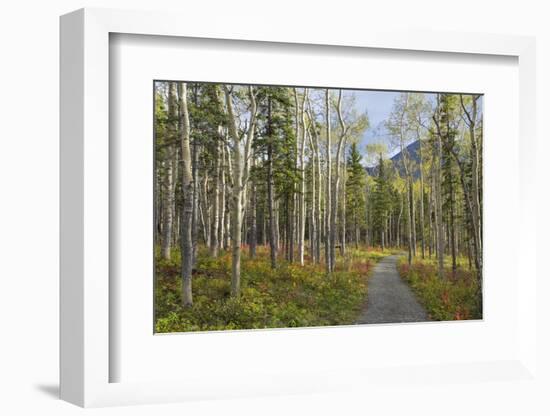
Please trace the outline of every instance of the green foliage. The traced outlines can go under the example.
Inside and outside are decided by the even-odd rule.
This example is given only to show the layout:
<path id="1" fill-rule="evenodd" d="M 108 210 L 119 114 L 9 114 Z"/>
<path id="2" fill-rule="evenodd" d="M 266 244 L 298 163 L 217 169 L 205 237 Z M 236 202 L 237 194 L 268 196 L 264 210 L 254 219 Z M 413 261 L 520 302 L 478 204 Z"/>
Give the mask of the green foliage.
<path id="1" fill-rule="evenodd" d="M 296 169 L 296 152 L 297 140 L 294 125 L 294 115 L 295 109 L 293 95 L 293 89 L 286 87 L 259 87 L 258 92 L 259 113 L 257 119 L 257 133 L 254 144 L 255 151 L 257 156 L 263 155 L 264 164 L 257 167 L 257 171 L 264 170 L 263 174 L 267 181 L 268 148 L 270 145 L 273 167 L 276 197 L 286 197 L 295 192 L 294 188 L 300 179 L 300 174 Z"/>
<path id="2" fill-rule="evenodd" d="M 446 279 L 438 279 L 435 261 L 415 259 L 410 268 L 404 256 L 399 262 L 398 269 L 401 277 L 409 283 L 427 310 L 431 319 L 440 321 L 453 320 L 482 319 L 479 285 L 474 273 L 461 266 L 454 275 L 450 267 L 447 263 L 445 270 Z"/>
<path id="3" fill-rule="evenodd" d="M 348 176 L 346 183 L 346 190 L 345 194 L 347 199 L 346 209 L 346 213 L 349 223 L 353 225 L 355 229 L 360 229 L 364 228 L 366 219 L 364 214 L 366 211 L 366 171 L 361 163 L 362 157 L 355 142 L 351 144 L 347 166 Z"/>
<path id="4" fill-rule="evenodd" d="M 309 264 L 303 267 L 283 261 L 276 270 L 271 270 L 266 247 L 259 247 L 256 259 L 245 258 L 242 263 L 242 292 L 239 298 L 230 298 L 230 276 L 231 258 L 229 252 L 216 259 L 210 258 L 204 250 L 200 252 L 193 278 L 194 304 L 192 308 L 182 308 L 180 300 L 181 282 L 177 275 L 179 255 L 174 256 L 168 263 L 157 258 L 156 281 L 156 332 L 172 332 L 316 326 L 349 324 L 353 323 L 360 311 L 366 295 L 366 278 L 374 263 L 388 253 L 375 252 L 366 254 L 364 250 L 350 250 L 348 257 L 330 277 L 326 275 L 323 266 Z"/>
<path id="5" fill-rule="evenodd" d="M 373 202 L 373 224 L 375 230 L 379 231 L 384 229 L 391 209 L 393 189 L 391 183 L 390 183 L 386 165 L 381 153 L 379 159 L 378 174 L 375 178 L 375 188 L 372 196 Z"/>
<path id="6" fill-rule="evenodd" d="M 458 173 L 458 168 L 452 154 L 456 152 L 456 138 L 458 134 L 458 126 L 456 122 L 458 118 L 456 113 L 458 109 L 458 96 L 451 94 L 440 94 L 439 130 L 441 134 L 442 148 L 442 159 L 441 163 L 442 171 L 442 177 L 443 209 L 447 211 L 453 207 L 456 190 L 459 186 Z"/>

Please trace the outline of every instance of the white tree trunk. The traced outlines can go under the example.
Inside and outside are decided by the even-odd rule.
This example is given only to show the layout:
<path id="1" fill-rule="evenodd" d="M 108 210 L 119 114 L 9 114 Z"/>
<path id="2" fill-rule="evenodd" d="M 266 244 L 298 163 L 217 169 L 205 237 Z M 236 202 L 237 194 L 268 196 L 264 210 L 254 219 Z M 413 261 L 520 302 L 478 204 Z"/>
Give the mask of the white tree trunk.
<path id="1" fill-rule="evenodd" d="M 325 259 L 327 271 L 330 274 L 333 270 L 332 258 L 330 249 L 331 245 L 331 216 L 332 194 L 331 187 L 332 189 L 331 166 L 331 137 L 330 114 L 330 103 L 329 90 L 326 88 L 325 95 L 325 105 L 326 139 L 326 182 L 325 205 Z"/>
<path id="2" fill-rule="evenodd" d="M 232 92 L 228 86 L 224 86 L 225 92 L 229 131 L 230 137 L 232 141 L 233 170 L 231 220 L 232 267 L 231 290 L 232 297 L 238 297 L 240 293 L 241 257 L 241 237 L 243 213 L 244 202 L 246 198 L 246 184 L 248 179 L 250 162 L 249 158 L 254 136 L 255 123 L 257 108 L 253 88 L 248 88 L 250 103 L 250 119 L 244 144 L 238 132 L 232 101 Z"/>
<path id="3" fill-rule="evenodd" d="M 174 151 L 173 142 L 177 133 L 176 128 L 170 127 L 166 139 L 166 152 L 162 164 L 164 168 L 163 176 L 160 182 L 162 186 L 162 228 L 161 251 L 161 255 L 163 259 L 170 259 L 170 251 L 172 243 L 173 222 L 174 196 L 173 165 L 173 155 Z M 176 84 L 170 81 L 168 96 L 168 112 L 172 120 L 176 117 Z"/>
<path id="4" fill-rule="evenodd" d="M 220 144 L 217 142 L 215 149 L 215 175 L 213 183 L 214 188 L 213 190 L 212 213 L 210 245 L 210 255 L 215 258 L 218 256 L 219 244 L 219 237 L 218 232 L 220 220 L 220 206 L 221 171 L 220 167 L 221 163 L 220 158 Z M 221 126 L 218 130 L 219 134 L 219 139 L 221 139 Z"/>
<path id="5" fill-rule="evenodd" d="M 306 136 L 305 103 L 307 99 L 308 89 L 306 88 L 303 93 L 301 104 L 299 104 L 297 89 L 294 89 L 296 108 L 296 128 L 297 136 L 300 140 L 299 149 L 300 186 L 298 206 L 299 210 L 298 225 L 298 258 L 301 265 L 304 265 L 304 248 L 306 212 L 305 207 L 306 180 L 305 175 L 305 154 Z"/>
<path id="6" fill-rule="evenodd" d="M 182 264 L 181 268 L 182 280 L 182 301 L 185 308 L 193 305 L 192 287 L 193 244 L 192 239 L 193 191 L 193 187 L 190 144 L 190 129 L 189 116 L 187 104 L 187 83 L 180 83 L 179 99 L 181 112 L 181 121 L 182 129 L 181 134 L 182 178 L 183 200 L 184 200 L 180 228 L 181 226 L 181 246 Z"/>
<path id="7" fill-rule="evenodd" d="M 334 187 L 332 194 L 330 216 L 330 251 L 329 249 L 331 260 L 331 271 L 334 271 L 336 261 L 335 248 L 336 244 L 337 228 L 338 204 L 340 180 L 341 176 L 339 167 L 342 150 L 345 145 L 345 141 L 347 136 L 347 128 L 344 121 L 341 110 L 342 90 L 339 90 L 337 105 L 337 114 L 341 129 L 337 149 L 335 161 L 336 161 L 335 172 Z"/>
<path id="8" fill-rule="evenodd" d="M 444 230 L 442 208 L 441 177 L 442 144 L 441 135 L 439 131 L 436 135 L 436 146 L 434 158 L 435 167 L 434 171 L 435 177 L 435 210 L 436 232 L 438 264 L 438 275 L 440 279 L 444 279 Z M 438 97 L 438 103 L 437 116 L 439 119 L 439 94 Z"/>

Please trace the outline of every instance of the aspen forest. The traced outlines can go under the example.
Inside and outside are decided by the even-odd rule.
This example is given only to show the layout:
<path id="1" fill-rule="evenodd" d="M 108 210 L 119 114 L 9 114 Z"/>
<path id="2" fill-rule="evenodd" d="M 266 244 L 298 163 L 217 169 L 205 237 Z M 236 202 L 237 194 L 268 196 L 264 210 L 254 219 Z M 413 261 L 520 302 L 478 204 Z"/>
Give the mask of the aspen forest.
<path id="1" fill-rule="evenodd" d="M 428 93 L 164 81 L 154 81 L 155 332 L 173 332 L 482 319 L 483 239 L 483 98 L 482 94 Z"/>

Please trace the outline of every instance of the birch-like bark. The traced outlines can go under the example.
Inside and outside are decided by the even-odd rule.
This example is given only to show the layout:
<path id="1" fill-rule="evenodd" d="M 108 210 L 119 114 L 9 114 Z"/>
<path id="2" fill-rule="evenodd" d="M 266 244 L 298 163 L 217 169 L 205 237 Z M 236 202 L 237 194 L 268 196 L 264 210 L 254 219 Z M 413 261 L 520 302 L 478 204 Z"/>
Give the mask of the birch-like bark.
<path id="1" fill-rule="evenodd" d="M 346 251 L 346 191 L 346 180 L 347 176 L 346 174 L 347 164 L 345 156 L 345 142 L 342 154 L 342 186 L 341 199 L 342 203 L 341 218 L 341 230 L 342 234 L 340 247 L 341 255 L 345 257 Z"/>
<path id="2" fill-rule="evenodd" d="M 477 113 L 477 105 L 478 95 L 472 95 L 472 107 L 471 114 L 466 108 L 462 94 L 460 100 L 463 111 L 467 119 L 471 142 L 472 168 L 472 190 L 471 194 L 472 208 L 472 223 L 476 268 L 480 284 L 482 280 L 482 268 L 483 260 L 482 256 L 481 223 L 480 187 L 479 150 L 475 131 L 476 127 Z"/>
<path id="3" fill-rule="evenodd" d="M 432 162 L 429 179 L 430 179 L 429 197 L 428 204 L 428 217 L 429 221 L 428 226 L 428 234 L 429 248 L 428 246 L 429 254 L 429 258 L 431 258 L 434 251 L 434 234 L 433 219 L 432 221 L 433 213 L 433 206 L 434 192 L 433 177 L 434 163 Z"/>
<path id="4" fill-rule="evenodd" d="M 201 224 L 203 232 L 203 238 L 204 244 L 208 247 L 210 247 L 211 217 L 210 215 L 211 211 L 211 206 L 208 199 L 208 187 L 209 179 L 208 172 L 205 172 L 202 178 L 202 189 L 198 189 L 198 197 L 199 201 L 198 205 L 201 211 Z M 194 250 L 199 250 L 198 249 L 198 236 L 197 241 L 194 243 L 197 248 Z M 194 255 L 195 263 L 197 258 L 197 251 L 195 251 Z"/>
<path id="5" fill-rule="evenodd" d="M 319 215 L 316 211 L 316 201 L 317 197 L 316 192 L 316 169 L 315 169 L 313 144 L 312 139 L 310 134 L 308 134 L 311 151 L 310 166 L 311 164 L 311 195 L 310 218 L 310 225 L 309 232 L 310 246 L 311 258 L 312 262 L 317 263 L 317 253 L 316 249 L 317 237 L 317 228 L 316 219 L 317 215 Z"/>
<path id="6" fill-rule="evenodd" d="M 181 149 L 182 165 L 181 170 L 182 178 L 183 206 L 180 225 L 181 229 L 181 250 L 182 262 L 181 266 L 182 286 L 182 302 L 184 307 L 189 307 L 193 305 L 192 285 L 193 250 L 192 231 L 193 199 L 194 201 L 193 188 L 192 166 L 190 144 L 190 126 L 187 99 L 187 83 L 182 83 L 178 85 L 179 100 L 181 119 Z"/>
<path id="7" fill-rule="evenodd" d="M 162 200 L 162 213 L 161 211 L 162 227 L 161 248 L 160 250 L 162 259 L 170 260 L 170 249 L 172 245 L 172 236 L 173 212 L 172 208 L 174 195 L 174 188 L 172 179 L 172 163 L 173 143 L 174 137 L 177 133 L 173 122 L 168 124 L 167 134 L 165 138 L 165 151 L 164 158 L 161 163 L 163 170 L 163 174 L 160 179 Z M 176 89 L 176 83 L 170 82 L 168 86 L 168 113 L 170 120 L 174 120 L 176 113 L 176 105 L 175 101 Z"/>
<path id="8" fill-rule="evenodd" d="M 397 230 L 396 241 L 397 247 L 401 247 L 401 221 L 403 210 L 403 196 L 401 193 L 399 198 L 400 202 L 400 208 L 397 221 Z"/>
<path id="9" fill-rule="evenodd" d="M 334 187 L 332 193 L 330 217 L 330 249 L 329 251 L 331 259 L 331 271 L 334 271 L 335 265 L 335 252 L 337 228 L 338 202 L 340 179 L 340 167 L 339 169 L 341 155 L 347 134 L 347 127 L 344 121 L 341 110 L 342 90 L 339 90 L 337 105 L 337 113 L 340 126 L 340 131 L 335 162 L 336 160 Z"/>
<path id="10" fill-rule="evenodd" d="M 299 153 L 300 188 L 298 198 L 299 199 L 298 204 L 299 213 L 298 222 L 298 259 L 301 265 L 304 265 L 304 248 L 306 211 L 305 206 L 306 181 L 305 174 L 305 157 L 306 135 L 305 103 L 307 99 L 308 92 L 308 88 L 304 88 L 303 97 L 300 105 L 299 103 L 298 94 L 295 87 L 294 91 L 296 107 L 296 128 L 297 138 L 300 138 Z"/>
<path id="11" fill-rule="evenodd" d="M 408 227 L 408 261 L 409 267 L 412 263 L 412 259 L 415 254 L 415 224 L 414 205 L 413 182 L 412 172 L 409 164 L 410 162 L 407 150 L 406 151 L 405 144 L 406 138 L 405 117 L 408 107 L 408 93 L 406 93 L 404 106 L 401 111 L 399 130 L 399 140 L 403 166 L 405 170 L 407 187 Z"/>
<path id="12" fill-rule="evenodd" d="M 226 251 L 230 250 L 231 246 L 231 195 L 231 191 L 233 184 L 233 172 L 232 153 L 230 147 L 228 143 L 226 143 L 226 153 L 227 169 L 226 192 L 226 197 L 225 230 L 225 239 L 224 246 Z"/>
<path id="13" fill-rule="evenodd" d="M 162 192 L 162 227 L 161 254 L 162 258 L 167 260 L 171 257 L 170 253 L 172 242 L 173 214 L 174 194 L 173 169 L 173 159 L 174 147 L 173 143 L 177 132 L 173 122 L 169 124 L 168 134 L 166 138 L 165 149 L 165 155 L 162 164 L 164 168 L 164 174 L 160 183 L 163 185 Z M 176 120 L 176 84 L 170 81 L 168 95 L 168 111 L 170 120 Z"/>
<path id="14" fill-rule="evenodd" d="M 198 255 L 198 233 L 200 209 L 199 204 L 199 190 L 200 182 L 198 165 L 199 155 L 201 149 L 198 142 L 198 138 L 194 137 L 192 145 L 192 176 L 193 190 L 192 213 L 192 244 L 193 266 L 196 264 Z M 195 106 L 198 107 L 198 98 L 197 87 L 195 87 L 194 100 Z"/>
<path id="15" fill-rule="evenodd" d="M 256 181 L 255 177 L 253 177 L 250 185 L 251 189 L 250 202 L 250 214 L 249 249 L 249 254 L 251 258 L 255 258 L 256 254 L 257 236 L 257 220 L 256 216 L 257 196 Z M 254 170 L 255 164 L 255 159 L 253 155 L 251 165 Z"/>
<path id="16" fill-rule="evenodd" d="M 424 206 L 424 194 L 425 196 L 424 187 L 423 159 L 422 148 L 422 142 L 420 134 L 417 128 L 417 139 L 419 143 L 419 163 L 420 191 L 420 228 L 421 250 L 421 256 L 423 260 L 425 257 L 425 229 Z"/>
<path id="17" fill-rule="evenodd" d="M 222 135 L 222 128 L 221 125 L 218 129 L 218 141 L 215 146 L 215 175 L 213 183 L 212 219 L 211 223 L 210 254 L 214 259 L 218 256 L 219 246 L 219 236 L 218 232 L 220 223 L 220 199 L 221 177 L 220 142 Z"/>
<path id="18" fill-rule="evenodd" d="M 254 137 L 255 123 L 257 113 L 256 98 L 254 94 L 253 87 L 248 87 L 248 95 L 250 102 L 250 120 L 248 124 L 248 129 L 244 138 L 244 144 L 238 133 L 232 100 L 232 91 L 228 86 L 224 86 L 228 119 L 229 133 L 232 141 L 233 171 L 231 218 L 232 271 L 231 284 L 231 295 L 237 298 L 240 294 L 241 260 L 241 239 L 244 199 L 246 196 L 245 188 L 249 173 L 249 157 Z"/>
<path id="19" fill-rule="evenodd" d="M 326 181 L 325 204 L 325 259 L 327 272 L 330 273 L 333 271 L 333 257 L 331 254 L 332 233 L 331 228 L 332 223 L 331 220 L 332 191 L 331 164 L 331 134 L 330 111 L 330 103 L 329 90 L 325 89 L 325 112 L 326 134 Z"/>
<path id="20" fill-rule="evenodd" d="M 437 242 L 438 270 L 438 275 L 440 279 L 444 279 L 444 230 L 442 208 L 441 177 L 442 145 L 441 133 L 439 128 L 440 106 L 440 97 L 437 93 L 437 106 L 436 115 L 434 119 L 438 131 L 436 135 L 436 139 L 434 153 L 434 159 L 435 167 L 434 171 L 435 177 L 434 179 L 435 183 L 435 215 Z"/>
<path id="21" fill-rule="evenodd" d="M 312 109 L 310 99 L 307 100 L 308 106 L 308 111 L 309 123 L 311 127 L 311 131 L 310 140 L 312 140 L 312 146 L 315 153 L 315 160 L 317 168 L 317 184 L 318 188 L 316 206 L 316 219 L 317 224 L 316 228 L 317 232 L 316 237 L 316 263 L 320 263 L 321 259 L 321 253 L 320 255 L 321 245 L 322 223 L 322 180 L 321 161 L 319 139 L 315 123 L 315 117 Z"/>
<path id="22" fill-rule="evenodd" d="M 271 114 L 272 108 L 271 97 L 268 97 L 268 132 L 267 155 L 268 170 L 267 174 L 268 200 L 269 222 L 269 236 L 270 254 L 271 268 L 274 269 L 277 267 L 277 257 L 278 247 L 276 227 L 277 228 L 274 195 L 274 183 L 273 160 L 273 139 L 271 121 Z"/>
<path id="23" fill-rule="evenodd" d="M 221 191 L 219 203 L 219 219 L 218 230 L 219 234 L 218 239 L 219 245 L 225 249 L 226 249 L 224 242 L 225 242 L 225 222 L 226 200 L 226 189 L 225 172 L 226 168 L 225 155 L 225 145 L 223 141 L 220 145 L 221 153 L 220 157 L 221 157 L 220 184 L 220 189 Z M 225 132 L 223 138 L 225 139 Z"/>

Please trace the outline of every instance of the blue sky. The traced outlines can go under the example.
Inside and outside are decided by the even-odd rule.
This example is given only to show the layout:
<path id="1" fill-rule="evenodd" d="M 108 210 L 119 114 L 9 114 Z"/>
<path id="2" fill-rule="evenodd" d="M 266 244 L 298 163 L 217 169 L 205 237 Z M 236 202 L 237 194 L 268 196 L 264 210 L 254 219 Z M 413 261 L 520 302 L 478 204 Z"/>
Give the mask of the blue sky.
<path id="1" fill-rule="evenodd" d="M 382 142 L 387 141 L 388 137 L 384 127 L 384 121 L 390 116 L 395 98 L 402 92 L 388 91 L 376 91 L 354 90 L 347 92 L 355 95 L 355 104 L 357 111 L 362 113 L 366 111 L 369 118 L 370 125 L 364 134 L 360 144 L 360 151 L 364 154 L 366 145 L 375 142 Z M 425 93 L 425 98 L 435 104 L 435 93 Z M 480 97 L 478 110 L 481 114 L 483 111 L 483 97 Z M 390 155 L 397 153 L 399 149 L 393 149 L 389 148 Z"/>
<path id="2" fill-rule="evenodd" d="M 387 91 L 361 91 L 357 90 L 353 91 L 356 97 L 356 107 L 359 112 L 367 111 L 369 119 L 370 126 L 365 133 L 361 145 L 363 152 L 364 150 L 364 146 L 370 143 L 376 142 L 384 139 L 384 130 L 382 125 L 384 120 L 386 120 L 391 112 L 394 100 L 399 94 L 399 92 Z"/>

